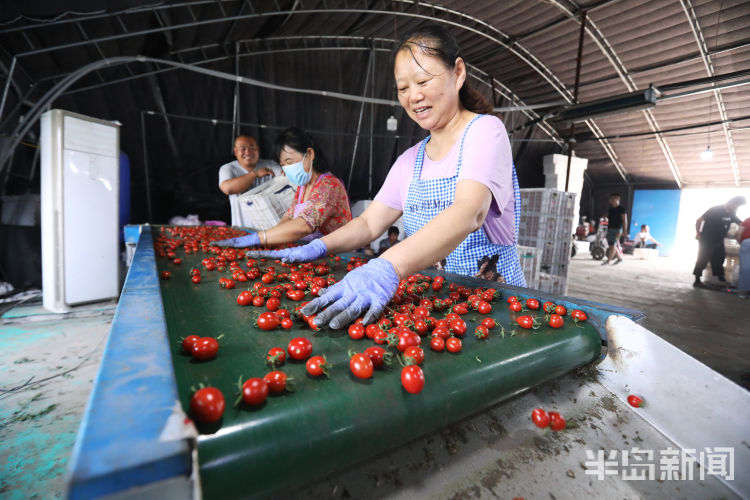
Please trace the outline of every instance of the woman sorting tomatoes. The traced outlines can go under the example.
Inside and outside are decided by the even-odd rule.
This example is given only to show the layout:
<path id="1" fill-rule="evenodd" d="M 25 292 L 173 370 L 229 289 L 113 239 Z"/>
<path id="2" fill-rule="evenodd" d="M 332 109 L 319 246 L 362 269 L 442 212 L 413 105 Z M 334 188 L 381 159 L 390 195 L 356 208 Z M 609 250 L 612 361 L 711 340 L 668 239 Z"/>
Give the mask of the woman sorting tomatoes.
<path id="1" fill-rule="evenodd" d="M 275 139 L 275 154 L 285 174 L 297 188 L 292 205 L 275 227 L 241 237 L 212 242 L 218 246 L 232 246 L 239 247 L 261 245 L 265 246 L 276 245 L 300 240 L 310 241 L 330 233 L 341 227 L 351 220 L 351 214 L 349 201 L 343 182 L 329 172 L 326 163 L 311 137 L 299 128 L 288 128 Z"/>
<path id="2" fill-rule="evenodd" d="M 491 105 L 468 84 L 466 67 L 455 39 L 440 26 L 426 26 L 403 38 L 395 53 L 394 72 L 399 101 L 410 117 L 431 135 L 403 153 L 392 167 L 380 191 L 365 212 L 341 228 L 304 246 L 272 252 L 254 252 L 259 256 L 282 258 L 288 262 L 310 261 L 326 255 L 359 248 L 372 242 L 401 216 L 408 237 L 365 265 L 355 269 L 302 309 L 305 315 L 317 314 L 315 324 L 344 328 L 364 313 L 364 324 L 376 320 L 395 292 L 401 279 L 444 259 L 446 271 L 472 276 L 478 272 L 478 261 L 497 255 L 497 270 L 508 285 L 526 286 L 515 245 L 520 213 L 520 200 L 509 140 L 504 125 L 497 117 L 485 114 L 492 111 Z"/>

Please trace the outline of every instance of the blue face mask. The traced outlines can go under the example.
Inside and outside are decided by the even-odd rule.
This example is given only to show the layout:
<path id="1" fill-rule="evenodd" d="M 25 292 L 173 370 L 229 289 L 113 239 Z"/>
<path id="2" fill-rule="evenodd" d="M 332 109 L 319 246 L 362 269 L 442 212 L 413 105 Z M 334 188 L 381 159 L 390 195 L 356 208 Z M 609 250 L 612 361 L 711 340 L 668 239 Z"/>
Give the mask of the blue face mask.
<path id="1" fill-rule="evenodd" d="M 291 183 L 297 186 L 301 186 L 306 185 L 310 181 L 312 173 L 312 166 L 309 173 L 305 171 L 303 163 L 306 153 L 304 154 L 302 160 L 296 163 L 282 167 L 285 174 L 289 179 Z"/>

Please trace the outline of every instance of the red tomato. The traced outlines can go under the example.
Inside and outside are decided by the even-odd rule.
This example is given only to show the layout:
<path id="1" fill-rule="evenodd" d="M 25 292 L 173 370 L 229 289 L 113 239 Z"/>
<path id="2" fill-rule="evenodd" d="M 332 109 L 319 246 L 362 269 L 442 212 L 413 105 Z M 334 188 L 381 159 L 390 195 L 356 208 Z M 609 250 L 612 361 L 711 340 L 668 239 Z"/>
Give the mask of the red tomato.
<path id="1" fill-rule="evenodd" d="M 192 349 L 194 344 L 200 339 L 200 337 L 196 335 L 189 335 L 183 339 L 182 343 L 182 347 L 184 351 L 188 353 L 192 353 Z"/>
<path id="2" fill-rule="evenodd" d="M 549 412 L 550 424 L 550 429 L 554 431 L 558 431 L 563 430 L 566 426 L 566 422 L 564 418 L 559 413 L 555 412 Z"/>
<path id="3" fill-rule="evenodd" d="M 456 335 L 462 336 L 466 333 L 467 329 L 466 322 L 462 319 L 455 319 L 450 322 L 450 331 Z"/>
<path id="4" fill-rule="evenodd" d="M 355 377 L 363 379 L 368 379 L 373 375 L 374 365 L 372 359 L 366 354 L 359 353 L 353 355 L 350 359 L 350 370 Z"/>
<path id="5" fill-rule="evenodd" d="M 489 314 L 492 310 L 492 309 L 491 305 L 487 302 L 482 300 L 478 304 L 476 310 L 481 314 L 485 314 L 483 315 Z"/>
<path id="6" fill-rule="evenodd" d="M 526 300 L 526 306 L 528 309 L 535 310 L 539 309 L 540 305 L 538 300 L 533 298 L 530 298 Z"/>
<path id="7" fill-rule="evenodd" d="M 561 316 L 565 316 L 567 312 L 567 309 L 562 305 L 556 305 L 555 310 L 554 312 L 559 315 Z"/>
<path id="8" fill-rule="evenodd" d="M 268 352 L 266 356 L 266 363 L 272 366 L 280 366 L 285 362 L 286 358 L 286 353 L 283 348 L 279 347 L 272 347 Z"/>
<path id="9" fill-rule="evenodd" d="M 449 329 L 448 328 L 440 327 L 436 327 L 432 332 L 432 337 L 438 337 L 443 339 L 444 340 L 450 337 L 451 334 Z"/>
<path id="10" fill-rule="evenodd" d="M 169 280 L 171 276 L 171 272 L 169 271 L 162 271 L 161 275 L 161 279 L 165 280 Z"/>
<path id="11" fill-rule="evenodd" d="M 445 340 L 441 337 L 437 336 L 435 336 L 431 338 L 430 343 L 430 347 L 433 351 L 440 352 L 444 350 L 445 348 Z"/>
<path id="12" fill-rule="evenodd" d="M 571 311 L 571 316 L 576 322 L 580 321 L 584 321 L 587 320 L 587 316 L 585 312 L 580 310 L 575 310 Z"/>
<path id="13" fill-rule="evenodd" d="M 485 339 L 489 337 L 489 331 L 487 327 L 483 325 L 478 325 L 475 329 L 475 336 L 479 339 Z"/>
<path id="14" fill-rule="evenodd" d="M 259 378 L 251 378 L 245 381 L 242 387 L 242 400 L 249 405 L 257 405 L 262 403 L 266 400 L 269 390 L 268 384 L 264 378 Z"/>
<path id="15" fill-rule="evenodd" d="M 363 352 L 372 360 L 374 367 L 381 367 L 386 361 L 386 352 L 384 348 L 376 346 L 371 346 Z"/>
<path id="16" fill-rule="evenodd" d="M 376 334 L 380 331 L 381 331 L 381 329 L 377 324 L 373 323 L 366 326 L 365 329 L 366 336 L 370 339 L 374 339 Z"/>
<path id="17" fill-rule="evenodd" d="M 521 327 L 525 329 L 531 329 L 534 325 L 533 317 L 526 315 L 516 318 L 516 320 L 517 324 Z"/>
<path id="18" fill-rule="evenodd" d="M 496 323 L 494 319 L 490 317 L 487 317 L 482 320 L 481 325 L 485 326 L 487 329 L 491 329 L 495 327 Z"/>
<path id="19" fill-rule="evenodd" d="M 460 352 L 462 348 L 462 343 L 460 339 L 455 337 L 449 337 L 445 342 L 446 348 L 449 352 L 454 353 Z"/>
<path id="20" fill-rule="evenodd" d="M 273 282 L 275 278 L 274 274 L 270 273 L 266 273 L 262 275 L 261 280 L 264 284 L 269 284 Z"/>
<path id="21" fill-rule="evenodd" d="M 261 307 L 264 305 L 265 301 L 264 297 L 260 295 L 257 295 L 253 297 L 252 302 L 253 306 L 257 307 Z"/>
<path id="22" fill-rule="evenodd" d="M 267 310 L 273 312 L 275 311 L 279 308 L 280 304 L 280 300 L 278 298 L 274 297 L 270 297 L 266 302 L 266 306 Z"/>
<path id="23" fill-rule="evenodd" d="M 466 303 L 459 303 L 453 307 L 453 310 L 456 314 L 463 315 L 468 313 L 468 307 Z"/>
<path id="24" fill-rule="evenodd" d="M 281 393 L 285 391 L 287 384 L 288 377 L 284 372 L 280 371 L 271 371 L 263 377 L 268 386 L 269 392 L 275 394 Z"/>
<path id="25" fill-rule="evenodd" d="M 541 408 L 537 408 L 532 411 L 531 416 L 532 422 L 538 427 L 542 428 L 546 428 L 550 423 L 550 418 L 546 411 Z"/>
<path id="26" fill-rule="evenodd" d="M 251 304 L 253 300 L 253 296 L 251 292 L 248 290 L 244 290 L 238 295 L 237 300 L 237 304 L 241 306 L 247 306 Z"/>
<path id="27" fill-rule="evenodd" d="M 509 308 L 512 312 L 521 312 L 523 308 L 523 306 L 519 301 L 515 301 L 510 303 Z"/>
<path id="28" fill-rule="evenodd" d="M 553 328 L 559 328 L 563 326 L 564 322 L 563 318 L 560 315 L 556 314 L 551 314 L 549 320 L 549 326 Z"/>
<path id="29" fill-rule="evenodd" d="M 201 277 L 198 273 L 197 275 L 193 275 L 191 278 L 191 281 L 195 284 L 199 284 L 201 281 Z"/>
<path id="30" fill-rule="evenodd" d="M 280 323 L 279 317 L 272 312 L 268 311 L 267 312 L 261 313 L 257 319 L 257 326 L 262 330 L 268 331 L 276 328 Z"/>
<path id="31" fill-rule="evenodd" d="M 191 351 L 193 359 L 206 360 L 214 358 L 217 354 L 219 346 L 218 342 L 215 338 L 209 337 L 202 337 L 194 343 Z"/>
<path id="32" fill-rule="evenodd" d="M 312 352 L 312 345 L 310 341 L 306 338 L 302 337 L 298 337 L 293 339 L 289 342 L 287 350 L 291 358 L 300 361 L 309 358 Z"/>
<path id="33" fill-rule="evenodd" d="M 518 298 L 516 296 L 512 295 L 513 296 L 509 296 L 507 300 L 507 303 L 510 304 L 518 301 Z"/>
<path id="34" fill-rule="evenodd" d="M 213 387 L 208 387 L 197 390 L 192 396 L 190 403 L 190 411 L 194 418 L 201 422 L 209 423 L 217 421 L 222 417 L 225 407 L 225 400 L 221 391 Z"/>
<path id="35" fill-rule="evenodd" d="M 355 340 L 358 340 L 363 338 L 365 334 L 365 327 L 360 323 L 355 323 L 349 326 L 348 333 L 349 337 Z"/>
<path id="36" fill-rule="evenodd" d="M 634 395 L 629 395 L 627 398 L 628 403 L 632 406 L 636 408 L 638 408 L 642 407 L 644 403 L 642 398 L 640 396 Z"/>
<path id="37" fill-rule="evenodd" d="M 426 383 L 422 369 L 416 365 L 404 366 L 401 373 L 401 379 L 402 385 L 407 392 L 414 394 L 420 393 Z"/>
<path id="38" fill-rule="evenodd" d="M 289 317 L 281 317 L 280 323 L 283 329 L 290 330 L 293 326 L 293 320 Z"/>
<path id="39" fill-rule="evenodd" d="M 330 366 L 327 362 L 325 356 L 321 355 L 317 355 L 309 358 L 306 363 L 306 368 L 308 373 L 312 376 L 317 377 L 323 375 L 329 376 L 327 370 Z"/>
<path id="40" fill-rule="evenodd" d="M 303 290 L 291 289 L 286 292 L 286 296 L 291 300 L 295 301 L 299 301 L 303 300 L 305 296 L 305 292 Z"/>
<path id="41" fill-rule="evenodd" d="M 404 356 L 408 359 L 412 359 L 416 365 L 422 364 L 424 357 L 424 353 L 423 349 L 417 346 L 408 346 L 404 352 Z"/>

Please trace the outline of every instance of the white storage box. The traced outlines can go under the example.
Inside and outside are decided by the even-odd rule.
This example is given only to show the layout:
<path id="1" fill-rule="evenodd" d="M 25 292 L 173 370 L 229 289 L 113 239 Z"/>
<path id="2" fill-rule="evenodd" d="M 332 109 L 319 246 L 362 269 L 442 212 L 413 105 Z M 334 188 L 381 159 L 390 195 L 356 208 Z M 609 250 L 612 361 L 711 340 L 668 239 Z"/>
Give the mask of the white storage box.
<path id="1" fill-rule="evenodd" d="M 637 248 L 633 248 L 633 254 L 636 259 L 646 260 L 650 260 L 658 258 L 659 254 L 659 249 Z"/>
<path id="2" fill-rule="evenodd" d="M 264 230 L 275 226 L 291 205 L 296 191 L 286 176 L 278 176 L 238 196 L 240 207 L 243 212 L 243 217 L 253 222 L 253 229 Z"/>

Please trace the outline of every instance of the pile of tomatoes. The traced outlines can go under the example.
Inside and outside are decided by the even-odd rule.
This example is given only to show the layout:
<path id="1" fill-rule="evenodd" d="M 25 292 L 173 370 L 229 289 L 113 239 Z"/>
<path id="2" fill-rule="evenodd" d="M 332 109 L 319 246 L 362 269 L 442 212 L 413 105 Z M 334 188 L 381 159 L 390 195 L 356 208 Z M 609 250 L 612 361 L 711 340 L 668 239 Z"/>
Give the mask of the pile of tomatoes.
<path id="1" fill-rule="evenodd" d="M 426 384 L 421 366 L 425 361 L 425 349 L 450 355 L 460 355 L 470 329 L 469 323 L 474 323 L 473 337 L 481 342 L 493 336 L 505 336 L 505 328 L 489 316 L 502 296 L 498 289 L 482 287 L 472 288 L 455 283 L 447 283 L 443 276 L 432 276 L 416 273 L 401 281 L 391 301 L 374 324 L 364 325 L 361 318 L 348 327 L 348 335 L 352 341 L 371 341 L 373 345 L 356 348 L 349 353 L 348 371 L 356 379 L 369 379 L 397 361 L 402 365 L 400 379 L 403 389 L 410 394 L 420 393 Z M 230 227 L 189 227 L 163 228 L 155 243 L 156 254 L 177 264 L 183 262 L 176 252 L 182 250 L 187 254 L 201 252 L 209 255 L 202 259 L 199 266 L 190 268 L 187 278 L 196 286 L 205 286 L 202 282 L 216 272 L 219 287 L 228 290 L 239 289 L 233 297 L 239 307 L 254 307 L 252 325 L 262 332 L 295 330 L 299 334 L 309 327 L 311 335 L 321 329 L 314 322 L 315 316 L 302 315 L 301 308 L 323 290 L 337 282 L 331 270 L 342 260 L 339 256 L 308 263 L 294 264 L 250 258 L 246 249 L 222 248 L 210 245 L 211 241 L 239 236 L 245 233 Z M 288 358 L 305 362 L 306 373 L 313 378 L 338 375 L 323 353 L 313 353 L 313 346 L 308 338 L 301 336 L 269 350 L 265 356 L 270 373 L 238 381 L 238 400 L 249 406 L 261 405 L 269 395 L 291 391 L 290 378 L 281 369 Z M 552 328 L 563 327 L 565 316 L 577 321 L 586 320 L 585 313 L 575 310 L 568 315 L 565 306 L 546 302 L 541 306 L 536 298 L 523 299 L 514 296 L 507 298 L 512 317 L 521 328 L 539 329 L 543 319 Z M 183 339 L 183 349 L 197 360 L 210 360 L 216 357 L 219 347 L 218 339 L 191 335 Z M 223 396 L 219 405 L 216 387 L 194 392 L 193 399 L 211 397 L 212 404 L 191 404 L 191 411 L 196 420 L 216 422 L 215 413 L 207 417 L 198 408 L 224 409 Z M 364 258 L 352 257 L 344 264 L 347 272 L 366 263 Z M 183 275 L 175 270 L 177 280 Z"/>

